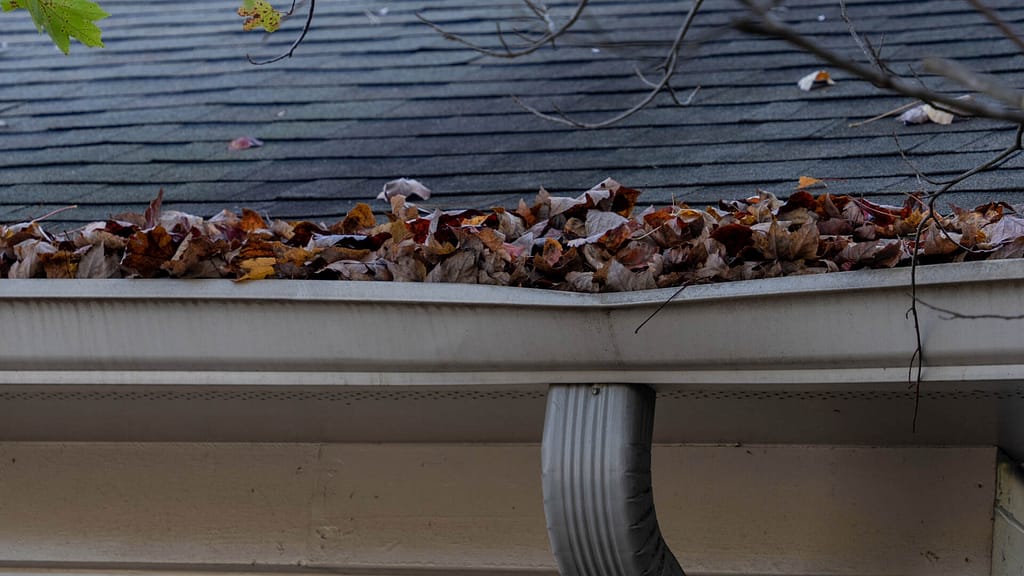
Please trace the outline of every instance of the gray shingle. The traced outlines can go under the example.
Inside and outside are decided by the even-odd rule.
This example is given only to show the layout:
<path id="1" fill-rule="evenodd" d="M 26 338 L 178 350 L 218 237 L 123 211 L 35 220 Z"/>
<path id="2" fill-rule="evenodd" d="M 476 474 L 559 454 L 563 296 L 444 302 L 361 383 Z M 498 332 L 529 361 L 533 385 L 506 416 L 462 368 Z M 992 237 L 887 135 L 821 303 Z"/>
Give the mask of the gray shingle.
<path id="1" fill-rule="evenodd" d="M 89 50 L 75 44 L 72 57 L 60 57 L 26 18 L 5 17 L 6 50 L 0 53 L 0 219 L 27 219 L 74 202 L 82 207 L 54 216 L 54 225 L 65 226 L 143 206 L 163 186 L 168 207 L 206 214 L 247 205 L 279 217 L 335 219 L 359 201 L 371 201 L 385 181 L 402 176 L 423 178 L 437 193 L 427 206 L 440 208 L 514 206 L 521 195 L 530 199 L 542 185 L 555 192 L 576 193 L 609 176 L 647 191 L 641 202 L 708 202 L 755 193 L 758 187 L 787 195 L 801 174 L 830 178 L 830 190 L 895 202 L 923 186 L 898 154 L 894 134 L 919 170 L 938 177 L 952 175 L 991 155 L 1012 139 L 1012 129 L 984 120 L 905 127 L 890 118 L 852 129 L 849 125 L 906 103 L 838 72 L 836 87 L 807 93 L 797 90 L 795 80 L 821 65 L 780 41 L 715 32 L 735 15 L 731 3 L 710 3 L 693 33 L 711 35 L 682 66 L 674 84 L 684 96 L 698 83 L 702 88 L 689 108 L 679 109 L 666 96 L 618 126 L 602 131 L 576 130 L 539 119 L 518 108 L 508 96 L 515 94 L 544 110 L 561 109 L 585 121 L 598 121 L 630 106 L 646 92 L 633 67 L 651 71 L 659 62 L 688 3 L 675 0 L 592 0 L 594 14 L 557 45 L 520 60 L 486 59 L 444 40 L 415 20 L 420 10 L 446 27 L 495 46 L 494 18 L 512 18 L 524 12 L 516 1 L 491 4 L 461 0 L 388 0 L 389 13 L 373 26 L 359 3 L 323 3 L 308 41 L 293 58 L 265 68 L 248 65 L 245 52 L 269 56 L 292 42 L 288 30 L 270 37 L 240 33 L 235 1 L 215 0 L 191 6 L 190 21 L 167 21 L 170 0 L 106 0 L 105 50 Z M 858 27 L 875 39 L 885 33 L 885 54 L 901 69 L 930 54 L 954 57 L 1024 86 L 1024 71 L 1017 49 L 960 0 L 847 0 Z M 859 60 L 834 0 L 804 0 L 781 14 L 788 23 Z M 1012 162 L 1001 170 L 966 181 L 950 199 L 970 206 L 996 196 L 1019 200 L 1024 167 Z M 1024 24 L 1024 8 L 1013 0 L 987 0 L 1015 26 Z M 227 151 L 227 142 L 243 134 L 260 137 L 265 147 L 238 152 Z"/>

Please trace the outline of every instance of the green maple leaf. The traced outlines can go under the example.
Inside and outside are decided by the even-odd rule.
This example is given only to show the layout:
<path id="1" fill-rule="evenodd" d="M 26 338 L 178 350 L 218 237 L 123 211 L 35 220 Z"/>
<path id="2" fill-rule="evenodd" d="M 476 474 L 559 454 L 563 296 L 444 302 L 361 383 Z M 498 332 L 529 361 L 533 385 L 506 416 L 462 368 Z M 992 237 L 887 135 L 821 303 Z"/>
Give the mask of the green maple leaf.
<path id="1" fill-rule="evenodd" d="M 102 47 L 101 30 L 93 22 L 110 16 L 99 5 L 90 0 L 0 0 L 0 8 L 6 12 L 21 8 L 29 11 L 38 31 L 48 33 L 58 48 L 65 54 L 69 53 L 71 36 L 77 39 L 83 44 L 92 47 Z"/>

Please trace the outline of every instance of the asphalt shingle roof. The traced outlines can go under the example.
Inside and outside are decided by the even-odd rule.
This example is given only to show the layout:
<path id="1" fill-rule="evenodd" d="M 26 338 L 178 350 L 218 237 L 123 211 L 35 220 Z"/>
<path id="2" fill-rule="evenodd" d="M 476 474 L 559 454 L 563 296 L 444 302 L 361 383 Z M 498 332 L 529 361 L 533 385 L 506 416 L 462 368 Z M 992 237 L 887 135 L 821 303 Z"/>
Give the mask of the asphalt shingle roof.
<path id="1" fill-rule="evenodd" d="M 73 43 L 71 57 L 61 56 L 22 13 L 0 14 L 0 222 L 28 220 L 71 203 L 80 207 L 54 216 L 55 226 L 68 226 L 139 208 L 163 188 L 167 207 L 209 216 L 223 208 L 251 207 L 278 218 L 337 219 L 359 201 L 372 201 L 384 182 L 399 177 L 417 177 L 436 192 L 428 207 L 488 207 L 532 197 L 538 187 L 574 194 L 609 176 L 644 191 L 643 203 L 706 202 L 748 196 L 760 188 L 787 195 L 801 174 L 830 179 L 831 190 L 901 203 L 905 194 L 927 188 L 897 153 L 894 134 L 922 171 L 937 178 L 958 174 L 1011 143 L 1014 128 L 984 119 L 906 127 L 891 118 L 854 128 L 848 125 L 908 102 L 838 72 L 836 86 L 808 93 L 797 90 L 796 79 L 820 67 L 814 58 L 775 40 L 748 37 L 722 29 L 737 13 L 734 3 L 709 2 L 690 37 L 706 40 L 692 50 L 674 84 L 682 96 L 701 86 L 690 108 L 678 108 L 663 94 L 652 106 L 610 129 L 581 130 L 544 121 L 515 106 L 513 94 L 544 110 L 560 109 L 584 120 L 598 120 L 630 106 L 647 91 L 633 69 L 653 70 L 667 47 L 689 3 L 666 0 L 597 0 L 577 29 L 552 48 L 512 61 L 485 57 L 445 40 L 415 19 L 417 10 L 453 31 L 494 44 L 494 22 L 524 17 L 521 3 L 460 0 L 377 0 L 320 2 L 312 32 L 293 58 L 265 67 L 250 66 L 244 54 L 274 55 L 289 45 L 301 17 L 270 38 L 241 33 L 236 0 L 213 0 L 185 5 L 171 0 L 102 0 L 111 17 L 103 22 L 105 49 L 94 51 Z M 905 70 L 926 55 L 948 56 L 1019 85 L 1024 81 L 1024 54 L 961 0 L 847 0 L 859 30 L 884 41 L 883 53 L 895 70 Z M 858 56 L 834 0 L 792 1 L 782 16 L 797 28 L 833 48 Z M 1021 203 L 1022 162 L 1016 159 L 998 171 L 968 180 L 950 199 L 971 206 L 996 198 Z M 1024 7 L 1012 0 L 988 1 L 1011 25 L 1024 30 Z M 262 138 L 264 148 L 229 152 L 227 142 L 243 134 Z M 551 2 L 555 14 L 567 15 L 572 3 Z"/>

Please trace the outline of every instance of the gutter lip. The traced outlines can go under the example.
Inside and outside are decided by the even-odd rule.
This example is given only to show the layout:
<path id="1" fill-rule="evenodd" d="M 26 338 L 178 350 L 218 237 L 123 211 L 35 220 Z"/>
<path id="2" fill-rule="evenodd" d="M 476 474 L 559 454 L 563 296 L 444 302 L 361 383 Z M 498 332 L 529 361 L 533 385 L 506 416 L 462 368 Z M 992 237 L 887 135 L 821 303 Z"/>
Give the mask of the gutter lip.
<path id="1" fill-rule="evenodd" d="M 686 288 L 673 298 L 679 287 L 643 291 L 592 294 L 528 288 L 466 284 L 292 280 L 265 280 L 240 283 L 223 279 L 112 279 L 108 280 L 0 279 L 0 301 L 25 300 L 79 300 L 128 301 L 146 300 L 320 302 L 357 304 L 519 306 L 569 308 L 627 308 L 659 305 L 670 299 L 676 305 L 694 302 L 825 294 L 840 292 L 881 290 L 911 286 L 911 268 L 874 269 L 695 285 Z M 972 285 L 986 283 L 1024 281 L 1024 258 L 924 265 L 917 270 L 917 287 L 943 286 L 953 284 Z"/>

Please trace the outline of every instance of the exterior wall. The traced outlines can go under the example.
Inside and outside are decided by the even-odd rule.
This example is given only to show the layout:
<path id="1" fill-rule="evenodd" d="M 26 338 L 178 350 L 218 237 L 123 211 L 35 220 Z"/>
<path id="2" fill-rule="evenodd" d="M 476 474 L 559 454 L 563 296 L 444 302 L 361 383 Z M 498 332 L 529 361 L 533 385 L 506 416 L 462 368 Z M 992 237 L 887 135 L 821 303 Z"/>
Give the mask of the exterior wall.
<path id="1" fill-rule="evenodd" d="M 217 570 L 293 573 L 329 569 L 332 573 L 373 575 L 456 574 L 554 574 L 554 562 L 548 550 L 539 474 L 539 446 L 531 444 L 491 444 L 20 443 L 0 443 L 0 573 L 140 570 L 148 568 L 193 573 Z M 689 574 L 826 574 L 987 576 L 990 572 L 996 451 L 987 447 L 710 446 L 656 446 L 654 457 L 655 494 L 664 534 Z"/>

